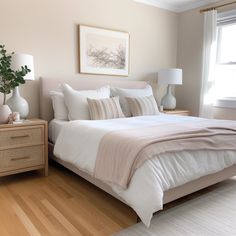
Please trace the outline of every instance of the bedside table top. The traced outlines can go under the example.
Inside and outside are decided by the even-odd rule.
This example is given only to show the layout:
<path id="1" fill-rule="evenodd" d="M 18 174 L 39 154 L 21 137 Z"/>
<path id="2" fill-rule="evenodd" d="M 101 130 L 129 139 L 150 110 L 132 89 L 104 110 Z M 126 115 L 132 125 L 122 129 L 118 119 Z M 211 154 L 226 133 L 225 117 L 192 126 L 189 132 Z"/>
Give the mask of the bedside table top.
<path id="1" fill-rule="evenodd" d="M 170 114 L 188 114 L 191 112 L 187 110 L 183 110 L 177 109 L 175 110 L 164 110 L 163 113 Z"/>
<path id="2" fill-rule="evenodd" d="M 24 121 L 20 123 L 8 124 L 0 124 L 0 129 L 3 128 L 19 127 L 22 126 L 34 125 L 47 124 L 47 121 L 41 119 L 35 118 L 33 119 L 27 119 Z"/>

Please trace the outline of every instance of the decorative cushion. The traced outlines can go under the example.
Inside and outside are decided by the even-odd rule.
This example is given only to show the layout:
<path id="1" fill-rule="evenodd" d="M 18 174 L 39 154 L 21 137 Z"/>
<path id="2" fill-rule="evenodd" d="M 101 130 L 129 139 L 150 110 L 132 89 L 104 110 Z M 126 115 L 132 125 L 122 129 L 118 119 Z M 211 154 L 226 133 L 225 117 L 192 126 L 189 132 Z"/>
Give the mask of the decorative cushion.
<path id="1" fill-rule="evenodd" d="M 92 120 L 102 120 L 106 119 L 123 118 L 124 116 L 124 115 L 120 106 L 119 99 L 119 97 L 111 97 L 113 98 L 97 99 L 93 99 L 87 98 L 88 104 L 89 106 L 90 116 Z"/>
<path id="2" fill-rule="evenodd" d="M 130 108 L 132 116 L 139 116 L 152 115 L 156 115 L 160 114 L 155 98 L 152 96 L 148 96 L 146 97 L 142 97 L 134 98 L 128 97 L 126 98 Z"/>
<path id="3" fill-rule="evenodd" d="M 69 120 L 89 120 L 90 118 L 89 110 L 88 105 L 87 98 L 97 99 L 108 98 L 110 97 L 110 87 L 108 86 L 101 87 L 100 89 L 94 90 L 83 90 L 79 91 L 75 90 L 72 88 L 67 84 L 61 84 L 61 88 L 63 92 L 65 100 L 65 103 L 68 109 L 68 116 Z"/>
<path id="4" fill-rule="evenodd" d="M 129 97 L 142 97 L 149 96 L 153 95 L 152 87 L 149 85 L 148 84 L 145 88 L 141 89 L 130 89 L 116 88 L 112 88 L 112 95 L 115 96 L 119 96 L 120 102 L 121 107 L 123 112 L 126 117 L 130 117 L 131 116 L 131 112 L 128 104 L 126 99 L 124 98 Z"/>
<path id="5" fill-rule="evenodd" d="M 68 110 L 66 106 L 64 98 L 64 94 L 61 92 L 54 91 L 50 91 L 50 95 L 52 100 L 52 104 L 54 112 L 54 118 L 60 120 L 68 120 Z"/>

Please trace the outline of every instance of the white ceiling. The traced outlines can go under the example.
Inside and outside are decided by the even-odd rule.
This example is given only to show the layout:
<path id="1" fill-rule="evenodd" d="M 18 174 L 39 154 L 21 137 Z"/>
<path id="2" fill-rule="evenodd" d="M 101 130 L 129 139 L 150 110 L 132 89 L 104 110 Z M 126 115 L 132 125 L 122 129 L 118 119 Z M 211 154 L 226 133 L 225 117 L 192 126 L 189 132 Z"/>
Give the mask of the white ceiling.
<path id="1" fill-rule="evenodd" d="M 133 0 L 136 2 L 142 3 L 150 5 L 172 11 L 177 12 L 181 12 L 192 9 L 204 6 L 209 4 L 219 2 L 223 0 Z"/>

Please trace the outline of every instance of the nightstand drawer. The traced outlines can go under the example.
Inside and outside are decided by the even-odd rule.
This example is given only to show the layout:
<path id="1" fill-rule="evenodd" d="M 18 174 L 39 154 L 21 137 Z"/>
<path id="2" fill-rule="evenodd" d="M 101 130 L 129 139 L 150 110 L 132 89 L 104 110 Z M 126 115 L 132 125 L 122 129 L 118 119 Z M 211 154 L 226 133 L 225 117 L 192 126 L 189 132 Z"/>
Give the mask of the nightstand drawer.
<path id="1" fill-rule="evenodd" d="M 11 170 L 39 165 L 43 165 L 44 164 L 43 151 L 44 153 L 44 148 L 43 144 L 38 146 L 28 147 L 18 148 L 1 151 L 0 152 L 0 172 Z"/>
<path id="2" fill-rule="evenodd" d="M 31 126 L 33 127 L 22 128 L 20 127 L 13 130 L 14 129 L 4 129 L 0 131 L 0 150 L 13 147 L 32 145 L 43 144 L 43 126 Z"/>

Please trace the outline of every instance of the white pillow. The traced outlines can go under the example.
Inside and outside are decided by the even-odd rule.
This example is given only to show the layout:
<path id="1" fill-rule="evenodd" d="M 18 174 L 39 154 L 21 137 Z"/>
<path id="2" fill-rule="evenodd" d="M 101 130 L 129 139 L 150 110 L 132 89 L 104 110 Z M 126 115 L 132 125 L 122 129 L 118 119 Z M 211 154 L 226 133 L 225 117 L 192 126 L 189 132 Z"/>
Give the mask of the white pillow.
<path id="1" fill-rule="evenodd" d="M 89 120 L 90 118 L 89 109 L 88 105 L 87 98 L 96 99 L 109 98 L 110 96 L 110 87 L 108 86 L 101 87 L 100 89 L 94 90 L 83 90 L 79 91 L 75 90 L 72 88 L 67 84 L 61 84 L 61 88 L 63 92 L 66 106 L 67 106 L 69 114 L 68 115 L 69 120 Z"/>
<path id="2" fill-rule="evenodd" d="M 152 96 L 153 94 L 152 87 L 149 85 L 148 84 L 145 88 L 141 89 L 130 89 L 116 88 L 112 88 L 112 95 L 115 96 L 119 96 L 120 100 L 120 104 L 123 112 L 126 117 L 130 117 L 131 115 L 131 113 L 128 102 L 127 103 L 126 97 L 143 97 Z"/>
<path id="3" fill-rule="evenodd" d="M 54 111 L 54 118 L 60 120 L 68 120 L 68 110 L 66 106 L 64 98 L 64 94 L 61 92 L 54 91 L 50 91 L 50 93 L 49 93 L 51 96 L 53 109 Z"/>

